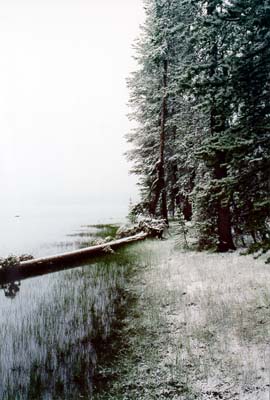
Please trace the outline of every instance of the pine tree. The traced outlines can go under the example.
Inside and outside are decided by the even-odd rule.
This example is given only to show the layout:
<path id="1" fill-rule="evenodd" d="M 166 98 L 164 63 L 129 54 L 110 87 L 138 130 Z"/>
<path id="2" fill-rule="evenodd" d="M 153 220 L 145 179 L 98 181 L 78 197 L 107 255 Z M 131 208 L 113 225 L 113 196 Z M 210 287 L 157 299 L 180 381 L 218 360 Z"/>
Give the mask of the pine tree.
<path id="1" fill-rule="evenodd" d="M 207 24 L 206 36 L 210 37 L 208 49 L 206 43 L 204 47 L 206 50 L 204 60 L 210 59 L 209 65 L 201 79 L 202 92 L 198 95 L 204 102 L 206 112 L 210 114 L 210 133 L 206 138 L 200 150 L 200 154 L 206 166 L 212 173 L 212 182 L 204 186 L 197 197 L 203 216 L 210 229 L 203 230 L 201 239 L 207 235 L 213 237 L 215 232 L 218 238 L 218 249 L 224 251 L 234 248 L 231 231 L 251 234 L 255 240 L 258 235 L 262 238 L 267 237 L 269 228 L 266 221 L 269 216 L 269 186 L 268 182 L 269 170 L 269 132 L 267 128 L 269 124 L 269 23 L 269 2 L 247 1 L 236 0 L 225 5 L 218 1 L 207 1 L 207 15 L 204 19 Z M 205 87 L 209 89 L 207 98 Z M 202 219 L 200 215 L 198 221 L 202 224 Z"/>
<path id="2" fill-rule="evenodd" d="M 238 145 L 232 159 L 231 168 L 234 179 L 235 204 L 237 204 L 236 216 L 241 225 L 240 230 L 249 233 L 255 241 L 269 238 L 269 216 L 270 202 L 269 198 L 270 154 L 270 39 L 269 31 L 270 25 L 270 2 L 266 0 L 262 1 L 252 0 L 244 1 L 234 0 L 228 8 L 228 14 L 233 24 L 237 26 L 237 37 L 238 57 L 234 57 L 232 76 L 233 84 L 236 90 L 234 98 L 235 116 L 232 128 L 234 134 L 238 139 Z"/>
<path id="3" fill-rule="evenodd" d="M 130 103 L 133 108 L 132 118 L 136 120 L 139 125 L 137 129 L 128 135 L 128 139 L 134 146 L 128 155 L 135 164 L 133 171 L 141 176 L 140 184 L 142 189 L 143 201 L 151 215 L 156 215 L 158 211 L 167 222 L 168 218 L 167 193 L 169 186 L 173 187 L 171 199 L 175 194 L 176 177 L 174 173 L 169 174 L 170 167 L 174 168 L 170 162 L 171 156 L 170 150 L 173 139 L 175 128 L 172 124 L 174 112 L 174 106 L 172 88 L 172 80 L 175 61 L 178 56 L 175 44 L 179 43 L 175 39 L 177 32 L 175 28 L 175 20 L 177 16 L 178 4 L 176 0 L 167 1 L 157 0 L 149 0 L 145 2 L 147 17 L 143 33 L 136 46 L 137 58 L 140 68 L 129 80 L 129 86 L 131 93 L 131 99 Z"/>
<path id="4" fill-rule="evenodd" d="M 134 164 L 133 171 L 139 175 L 142 194 L 142 200 L 137 209 L 141 211 L 146 210 L 153 215 L 160 214 L 167 220 L 167 208 L 173 216 L 178 207 L 187 220 L 193 217 L 198 228 L 200 248 L 206 248 L 214 245 L 220 252 L 235 248 L 233 236 L 251 235 L 255 241 L 269 241 L 269 207 L 270 143 L 269 129 L 270 107 L 270 33 L 270 0 L 233 0 L 229 2 L 222 0 L 184 0 L 178 1 L 146 0 L 147 17 L 142 36 L 136 46 L 137 57 L 140 67 L 129 80 L 131 94 L 132 116 L 137 122 L 137 127 L 127 138 L 134 145 L 129 155 Z"/>
<path id="5" fill-rule="evenodd" d="M 191 83 L 191 90 L 201 110 L 206 115 L 204 133 L 201 143 L 195 151 L 204 164 L 204 172 L 208 177 L 208 182 L 203 179 L 198 180 L 193 192 L 197 219 L 199 230 L 199 241 L 202 248 L 213 244 L 213 239 L 217 244 L 218 250 L 225 251 L 235 248 L 232 237 L 231 211 L 230 207 L 231 199 L 231 194 L 227 187 L 228 179 L 228 153 L 224 142 L 227 140 L 227 130 L 229 125 L 231 88 L 228 64 L 228 57 L 231 45 L 230 36 L 226 28 L 226 22 L 219 16 L 223 13 L 222 0 L 211 0 L 200 3 L 193 24 L 192 41 L 195 45 L 194 50 L 196 56 L 195 61 L 189 68 L 188 76 Z"/>

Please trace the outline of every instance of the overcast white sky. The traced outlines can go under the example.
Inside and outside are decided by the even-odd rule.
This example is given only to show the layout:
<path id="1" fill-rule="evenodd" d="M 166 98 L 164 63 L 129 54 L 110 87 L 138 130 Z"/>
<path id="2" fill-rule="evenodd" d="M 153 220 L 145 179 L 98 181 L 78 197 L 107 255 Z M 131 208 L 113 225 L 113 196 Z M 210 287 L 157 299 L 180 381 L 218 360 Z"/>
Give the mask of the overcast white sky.
<path id="1" fill-rule="evenodd" d="M 8 203 L 26 203 L 36 205 L 48 203 L 100 201 L 128 201 L 129 197 L 136 197 L 135 178 L 128 175 L 128 165 L 122 154 L 127 147 L 123 135 L 129 130 L 130 124 L 126 116 L 128 95 L 125 79 L 135 67 L 131 45 L 139 31 L 139 24 L 143 22 L 143 11 L 142 0 L 1 0 L 0 6 L 0 170 L 2 207 Z"/>

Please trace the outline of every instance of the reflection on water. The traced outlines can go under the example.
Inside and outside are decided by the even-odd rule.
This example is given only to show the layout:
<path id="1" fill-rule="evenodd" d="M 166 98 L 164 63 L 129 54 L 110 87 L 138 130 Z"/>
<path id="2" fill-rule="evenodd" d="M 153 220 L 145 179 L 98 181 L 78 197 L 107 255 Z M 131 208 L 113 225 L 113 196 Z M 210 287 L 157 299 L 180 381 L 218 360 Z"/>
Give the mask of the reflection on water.
<path id="1" fill-rule="evenodd" d="M 0 297 L 0 400 L 19 399 L 68 399 L 91 398 L 92 389 L 92 379 L 97 359 L 97 355 L 92 343 L 105 340 L 110 334 L 112 324 L 116 316 L 116 304 L 122 301 L 121 297 L 130 272 L 138 262 L 138 256 L 134 257 L 136 245 L 130 250 L 126 249 L 115 255 L 106 256 L 99 262 L 95 264 L 89 264 L 36 278 L 27 279 L 21 282 L 13 282 L 1 286 Z"/>
<path id="2" fill-rule="evenodd" d="M 93 376 L 97 359 L 97 355 L 92 343 L 102 343 L 110 334 L 113 322 L 117 314 L 117 304 L 121 304 L 127 277 L 138 262 L 138 256 L 134 257 L 136 245 L 130 251 L 126 249 L 114 255 L 105 256 L 96 263 L 90 262 L 72 269 L 67 269 L 54 273 L 20 281 L 20 277 L 13 276 L 13 280 L 0 283 L 0 400 L 16 399 L 20 400 L 37 399 L 68 399 L 91 398 Z M 87 245 L 86 238 L 90 241 L 100 233 L 103 237 L 107 232 L 105 226 L 99 229 L 88 226 L 82 228 L 66 242 L 54 242 L 53 246 L 64 251 L 68 249 Z"/>
<path id="3" fill-rule="evenodd" d="M 3 289 L 5 296 L 11 298 L 11 299 L 15 298 L 16 294 L 19 292 L 20 288 L 21 282 L 17 281 L 19 282 L 11 282 L 0 285 L 0 289 Z"/>

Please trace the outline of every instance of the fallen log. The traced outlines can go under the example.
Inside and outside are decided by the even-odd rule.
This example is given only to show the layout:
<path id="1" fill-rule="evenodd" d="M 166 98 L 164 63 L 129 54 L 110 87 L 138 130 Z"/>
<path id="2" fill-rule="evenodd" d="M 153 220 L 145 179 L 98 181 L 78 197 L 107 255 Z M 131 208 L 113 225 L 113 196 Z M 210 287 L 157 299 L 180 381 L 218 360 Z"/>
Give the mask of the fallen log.
<path id="1" fill-rule="evenodd" d="M 100 254 L 105 253 L 118 248 L 124 244 L 125 244 L 145 239 L 148 235 L 145 233 L 140 233 L 133 236 L 120 239 L 113 241 L 107 242 L 97 245 L 67 252 L 56 255 L 43 257 L 20 262 L 18 268 L 22 269 L 31 266 L 40 266 L 43 264 L 54 264 L 58 262 L 62 262 L 76 258 L 86 257 Z"/>
<path id="2" fill-rule="evenodd" d="M 1 284 L 17 280 L 27 279 L 28 278 L 62 270 L 63 269 L 74 267 L 81 264 L 78 263 L 83 260 L 89 260 L 97 256 L 104 255 L 107 253 L 112 253 L 113 251 L 126 244 L 146 239 L 149 235 L 142 231 L 141 233 L 128 237 L 84 248 L 50 256 L 30 259 L 26 261 L 22 261 L 12 267 L 4 268 L 0 268 L 0 284 Z"/>

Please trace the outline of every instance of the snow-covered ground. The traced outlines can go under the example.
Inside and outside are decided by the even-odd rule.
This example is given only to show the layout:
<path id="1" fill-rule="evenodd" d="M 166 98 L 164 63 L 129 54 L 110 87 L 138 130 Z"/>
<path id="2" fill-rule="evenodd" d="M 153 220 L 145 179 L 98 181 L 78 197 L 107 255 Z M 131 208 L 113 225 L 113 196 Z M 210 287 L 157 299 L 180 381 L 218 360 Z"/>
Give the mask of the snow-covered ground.
<path id="1" fill-rule="evenodd" d="M 140 399 L 201 400 L 211 399 L 238 400 L 269 400 L 270 344 L 270 267 L 262 259 L 254 260 L 252 256 L 241 256 L 239 252 L 223 254 L 189 251 L 185 251 L 177 246 L 175 237 L 171 236 L 168 240 L 147 241 L 137 245 L 139 269 L 137 277 L 131 284 L 129 290 L 136 295 L 138 300 L 134 309 L 129 309 L 129 315 L 125 322 L 125 332 L 129 350 L 121 350 L 121 360 L 116 367 L 116 375 L 120 377 L 113 386 L 110 398 Z"/>
<path id="2" fill-rule="evenodd" d="M 174 245 L 176 241 L 172 238 L 165 242 L 151 242 L 152 250 L 158 260 L 144 272 L 145 292 L 144 296 L 155 300 L 157 310 L 167 323 L 168 348 L 164 353 L 163 365 L 172 363 L 178 366 L 181 374 L 186 376 L 192 392 L 202 399 L 222 398 L 223 399 L 268 400 L 270 395 L 269 377 L 270 367 L 270 266 L 265 264 L 263 260 L 256 260 L 251 256 L 241 256 L 239 252 L 225 254 L 205 253 L 182 251 Z"/>

